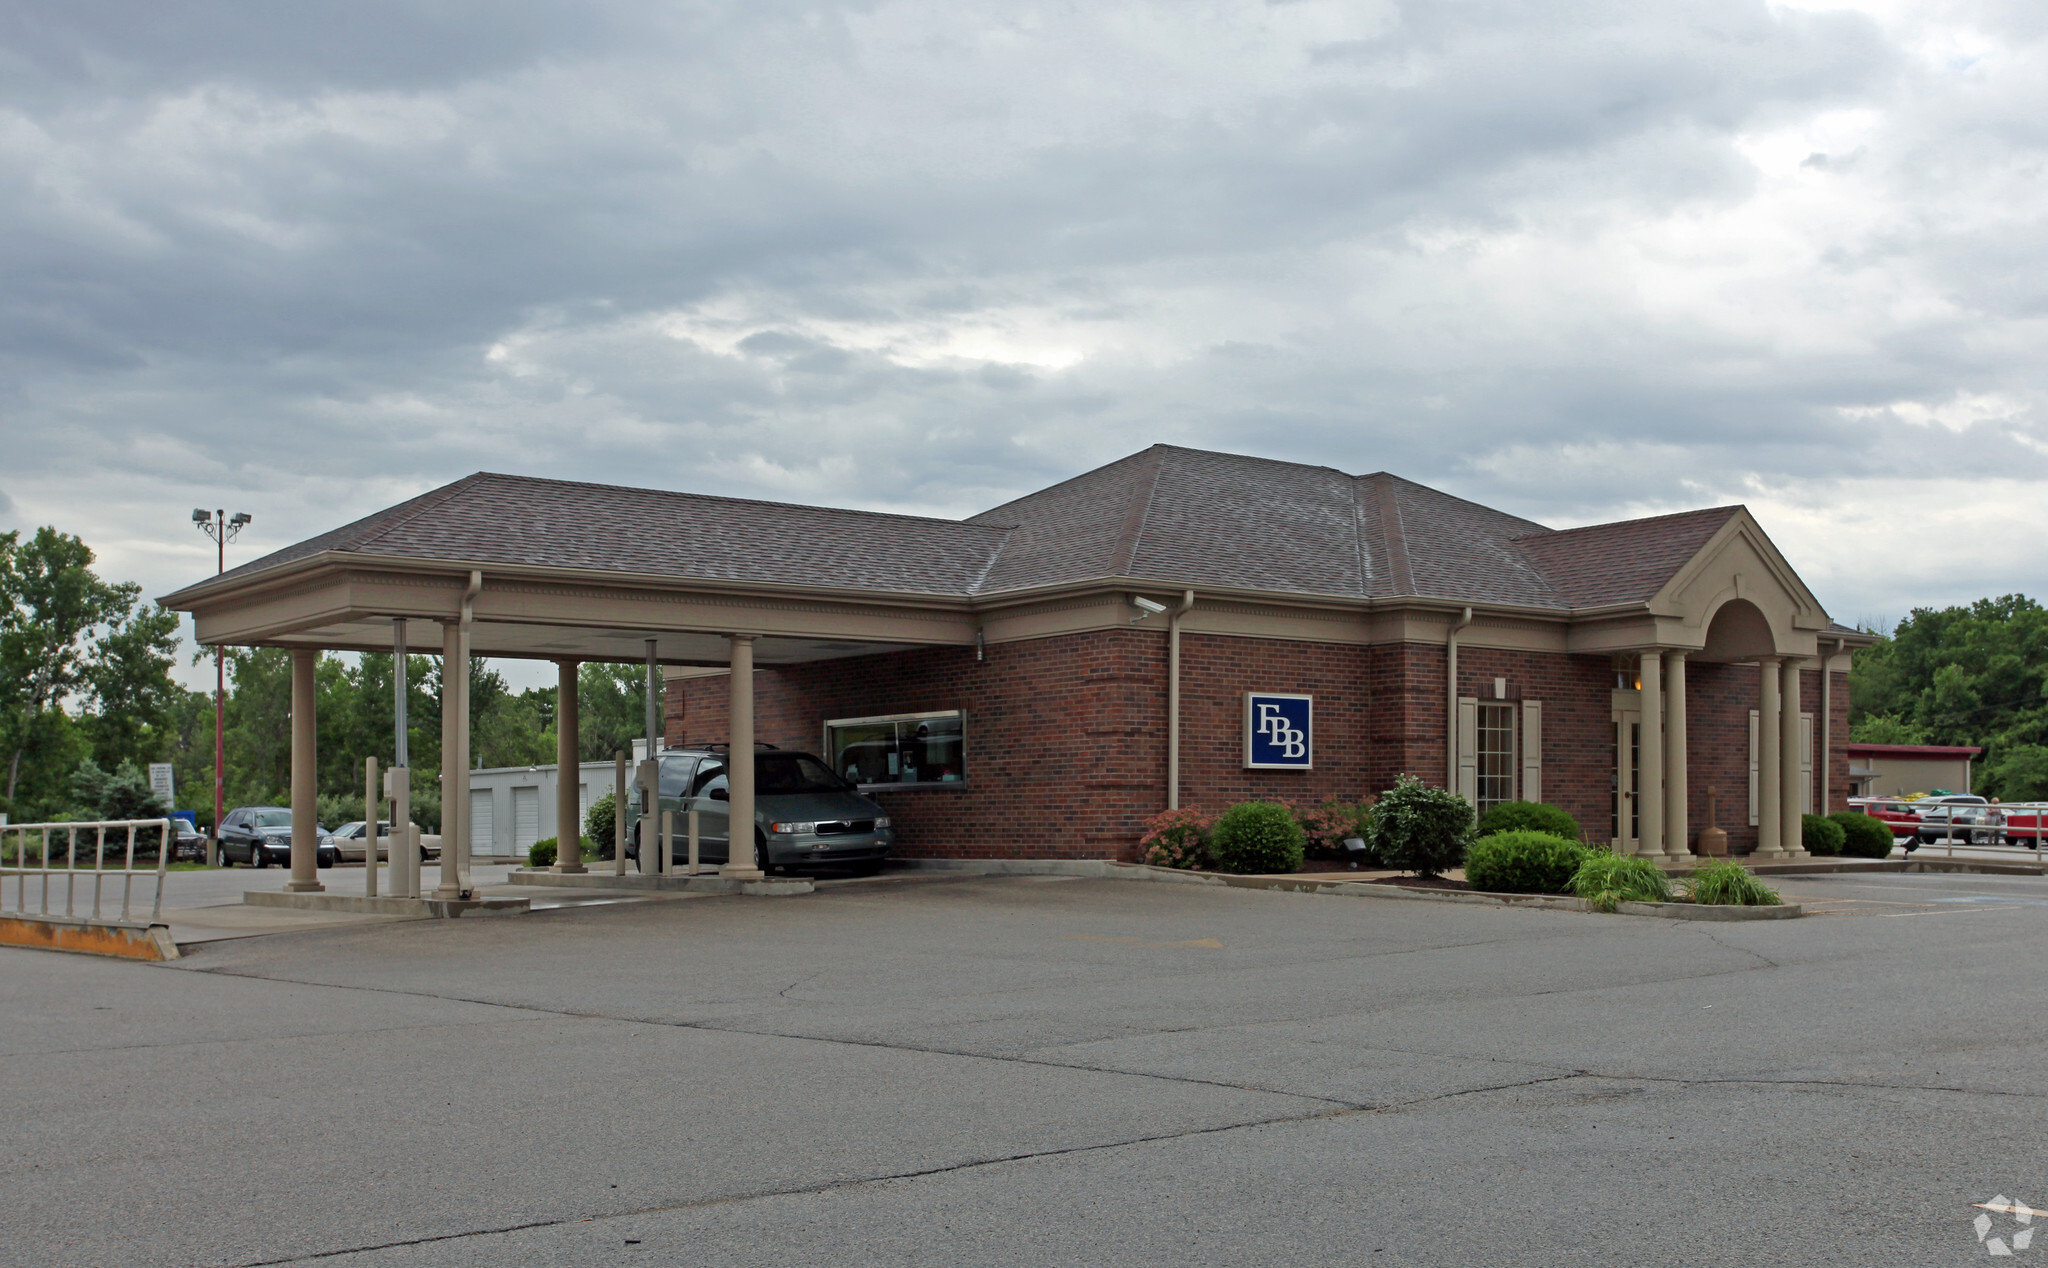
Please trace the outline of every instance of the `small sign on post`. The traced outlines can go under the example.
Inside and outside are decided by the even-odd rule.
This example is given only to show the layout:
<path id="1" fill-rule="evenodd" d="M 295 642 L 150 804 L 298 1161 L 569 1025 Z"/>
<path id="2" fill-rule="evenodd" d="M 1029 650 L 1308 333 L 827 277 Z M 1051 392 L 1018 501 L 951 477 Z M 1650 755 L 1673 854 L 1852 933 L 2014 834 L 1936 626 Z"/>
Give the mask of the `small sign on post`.
<path id="1" fill-rule="evenodd" d="M 175 791 L 174 768 L 172 763 L 149 763 L 148 774 L 151 789 L 167 809 L 175 806 Z"/>

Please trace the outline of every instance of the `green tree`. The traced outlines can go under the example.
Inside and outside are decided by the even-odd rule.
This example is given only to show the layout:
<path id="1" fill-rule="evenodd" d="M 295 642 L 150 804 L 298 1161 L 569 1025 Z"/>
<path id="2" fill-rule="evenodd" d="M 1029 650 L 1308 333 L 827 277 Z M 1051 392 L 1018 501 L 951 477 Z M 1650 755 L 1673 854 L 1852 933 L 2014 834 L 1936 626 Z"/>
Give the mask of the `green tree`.
<path id="1" fill-rule="evenodd" d="M 25 544 L 13 533 L 0 538 L 0 643 L 0 691 L 5 693 L 6 800 L 13 805 L 21 788 L 25 758 L 45 768 L 38 783 L 46 784 L 54 768 L 68 773 L 77 762 L 67 760 L 50 717 L 62 714 L 65 700 L 94 688 L 93 673 L 99 651 L 91 637 L 94 629 L 125 623 L 141 591 L 134 583 L 108 584 L 92 572 L 93 553 L 80 539 L 45 526 Z"/>
<path id="2" fill-rule="evenodd" d="M 2048 611 L 2028 597 L 2016 594 L 1943 609 L 1917 609 L 1876 645 L 1857 654 L 1851 676 L 1852 736 L 1866 742 L 1929 743 L 1984 747 L 1977 791 L 2011 800 L 2048 796 L 2048 698 Z"/>
<path id="3" fill-rule="evenodd" d="M 96 641 L 84 679 L 92 712 L 86 725 L 98 764 L 116 767 L 126 763 L 144 764 L 165 758 L 173 745 L 175 713 L 182 697 L 188 694 L 170 677 L 178 646 L 178 616 L 159 606 L 140 604 L 112 620 Z"/>

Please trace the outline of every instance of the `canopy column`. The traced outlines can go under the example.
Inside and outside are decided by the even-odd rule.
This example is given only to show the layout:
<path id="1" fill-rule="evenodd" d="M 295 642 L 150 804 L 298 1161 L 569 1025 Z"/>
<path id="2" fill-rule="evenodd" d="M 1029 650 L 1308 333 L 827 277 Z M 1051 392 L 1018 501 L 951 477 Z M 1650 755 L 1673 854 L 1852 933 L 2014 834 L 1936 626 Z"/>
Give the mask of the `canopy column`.
<path id="1" fill-rule="evenodd" d="M 460 899 L 467 887 L 467 856 L 469 816 L 469 663 L 467 639 L 458 622 L 450 621 L 443 624 L 442 701 L 442 818 L 439 884 L 432 897 L 449 900 Z"/>
<path id="2" fill-rule="evenodd" d="M 291 880 L 285 885 L 286 892 L 322 892 L 325 886 L 316 879 L 319 838 L 317 816 L 317 705 L 316 673 L 318 650 L 294 650 L 292 654 L 291 755 Z"/>
<path id="3" fill-rule="evenodd" d="M 1661 860 L 1664 854 L 1664 789 L 1665 767 L 1663 737 L 1663 695 L 1661 681 L 1662 654 L 1654 648 L 1640 654 L 1638 670 L 1640 688 L 1640 725 L 1638 755 L 1638 854 L 1653 861 Z"/>
<path id="4" fill-rule="evenodd" d="M 719 875 L 733 879 L 760 879 L 764 874 L 754 859 L 755 774 L 753 757 L 755 748 L 753 662 L 755 635 L 730 635 L 729 780 L 729 822 L 727 860 Z"/>
<path id="5" fill-rule="evenodd" d="M 1665 677 L 1665 773 L 1664 782 L 1665 812 L 1664 848 L 1668 857 L 1680 861 L 1690 861 L 1687 706 L 1686 693 L 1686 652 L 1673 650 L 1663 653 Z"/>
<path id="6" fill-rule="evenodd" d="M 1779 669 L 1782 657 L 1759 657 L 1759 696 L 1755 754 L 1756 806 L 1758 837 L 1753 857 L 1759 861 L 1776 861 L 1784 858 L 1783 849 L 1780 746 L 1781 742 L 1781 680 Z"/>
<path id="7" fill-rule="evenodd" d="M 587 870 L 581 859 L 580 847 L 578 677 L 580 662 L 572 659 L 558 660 L 559 672 L 556 714 L 557 732 L 557 860 L 552 870 L 561 873 L 582 873 Z"/>
<path id="8" fill-rule="evenodd" d="M 1781 828 L 1780 848 L 1788 858 L 1808 857 L 1803 845 L 1803 817 L 1806 811 L 1801 794 L 1802 747 L 1801 742 L 1801 667 L 1799 659 L 1788 657 L 1781 662 L 1779 733 Z"/>

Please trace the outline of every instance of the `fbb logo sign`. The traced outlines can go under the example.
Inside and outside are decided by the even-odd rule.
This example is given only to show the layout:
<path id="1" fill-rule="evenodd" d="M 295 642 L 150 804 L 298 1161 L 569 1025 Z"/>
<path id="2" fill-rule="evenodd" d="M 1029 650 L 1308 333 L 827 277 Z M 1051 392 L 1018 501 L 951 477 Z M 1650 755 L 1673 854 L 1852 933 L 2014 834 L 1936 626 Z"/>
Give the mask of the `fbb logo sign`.
<path id="1" fill-rule="evenodd" d="M 1245 696 L 1245 767 L 1250 768 L 1306 769 L 1312 768 L 1313 738 L 1312 714 L 1313 700 L 1311 695 L 1249 692 Z"/>

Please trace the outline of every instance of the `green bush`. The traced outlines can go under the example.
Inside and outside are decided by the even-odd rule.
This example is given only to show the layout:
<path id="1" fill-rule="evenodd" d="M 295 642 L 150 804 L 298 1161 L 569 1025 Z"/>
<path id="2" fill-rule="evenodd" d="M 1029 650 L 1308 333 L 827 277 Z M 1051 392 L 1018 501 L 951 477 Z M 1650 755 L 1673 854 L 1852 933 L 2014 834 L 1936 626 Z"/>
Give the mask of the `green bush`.
<path id="1" fill-rule="evenodd" d="M 1877 859 L 1888 858 L 1893 848 L 1893 832 L 1890 825 L 1873 816 L 1854 811 L 1843 811 L 1829 815 L 1828 820 L 1843 829 L 1844 841 L 1840 851 L 1846 856 Z"/>
<path id="2" fill-rule="evenodd" d="M 1207 866 L 1211 861 L 1209 840 L 1213 819 L 1198 808 L 1185 807 L 1162 812 L 1148 820 L 1140 845 L 1142 861 L 1151 865 L 1182 869 L 1194 869 Z"/>
<path id="3" fill-rule="evenodd" d="M 1380 866 L 1431 876 L 1456 867 L 1464 861 L 1474 824 L 1474 812 L 1469 802 L 1453 791 L 1431 786 L 1412 776 L 1401 775 L 1395 787 L 1383 794 L 1374 807 L 1367 844 Z"/>
<path id="4" fill-rule="evenodd" d="M 1845 841 L 1845 832 L 1841 825 L 1824 816 L 1805 813 L 1802 817 L 1802 846 L 1810 853 L 1816 856 L 1831 856 L 1842 853 Z"/>
<path id="5" fill-rule="evenodd" d="M 558 846 L 558 838 L 550 837 L 535 842 L 529 849 L 529 865 L 533 867 L 550 867 L 557 861 Z M 591 842 L 587 837 L 581 839 L 580 844 L 583 856 L 588 857 L 591 853 Z"/>
<path id="6" fill-rule="evenodd" d="M 612 858 L 615 841 L 615 793 L 608 792 L 593 802 L 586 816 L 584 827 L 584 839 L 587 848 L 594 848 L 596 858 L 608 860 Z"/>
<path id="7" fill-rule="evenodd" d="M 1686 896 L 1696 904 L 1760 906 L 1780 905 L 1782 900 L 1778 893 L 1741 865 L 1731 860 L 1723 860 L 1702 865 L 1685 884 Z"/>
<path id="8" fill-rule="evenodd" d="M 1515 830 L 1483 836 L 1469 848 L 1465 862 L 1466 879 L 1473 889 L 1492 892 L 1561 894 L 1569 892 L 1575 875 L 1592 852 L 1576 841 L 1554 834 L 1530 830 Z"/>
<path id="9" fill-rule="evenodd" d="M 1245 874 L 1282 873 L 1300 869 L 1306 846 L 1305 834 L 1289 807 L 1275 802 L 1254 801 L 1234 805 L 1217 818 L 1210 834 L 1210 848 L 1221 871 Z"/>
<path id="10" fill-rule="evenodd" d="M 1598 911 L 1613 912 L 1621 901 L 1668 902 L 1672 897 L 1669 879 L 1657 866 L 1642 858 L 1597 852 L 1591 854 L 1572 880 L 1573 891 Z"/>
<path id="11" fill-rule="evenodd" d="M 1480 819 L 1476 836 L 1480 839 L 1505 832 L 1535 831 L 1577 842 L 1583 841 L 1583 834 L 1577 821 L 1562 808 L 1545 803 L 1522 801 L 1510 801 L 1496 804 Z"/>

